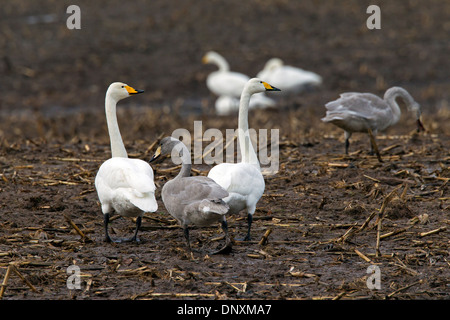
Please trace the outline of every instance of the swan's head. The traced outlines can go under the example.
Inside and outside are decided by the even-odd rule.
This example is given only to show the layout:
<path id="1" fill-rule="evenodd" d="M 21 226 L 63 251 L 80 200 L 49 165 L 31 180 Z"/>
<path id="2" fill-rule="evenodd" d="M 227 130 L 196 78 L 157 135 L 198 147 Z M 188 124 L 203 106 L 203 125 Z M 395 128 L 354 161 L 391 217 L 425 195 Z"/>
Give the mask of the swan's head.
<path id="1" fill-rule="evenodd" d="M 417 132 L 426 131 L 421 121 L 421 114 L 422 112 L 420 104 L 415 101 L 408 91 L 401 87 L 392 87 L 386 91 L 384 98 L 385 100 L 389 100 L 392 96 L 395 100 L 397 97 L 401 97 L 405 102 L 408 110 L 415 116 L 417 125 Z"/>
<path id="2" fill-rule="evenodd" d="M 270 58 L 266 63 L 264 67 L 264 70 L 273 70 L 280 67 L 284 65 L 283 61 L 279 58 Z"/>
<path id="3" fill-rule="evenodd" d="M 187 159 L 191 159 L 189 153 L 185 145 L 179 140 L 173 137 L 169 136 L 162 139 L 155 153 L 149 161 L 149 162 L 153 162 L 158 159 L 163 160 L 170 156 L 174 158 L 182 158 L 183 156 Z"/>
<path id="4" fill-rule="evenodd" d="M 225 58 L 216 52 L 212 51 L 208 51 L 202 58 L 202 63 L 205 64 L 212 64 L 216 65 L 219 69 L 219 71 L 225 71 L 225 72 L 230 70 L 229 65 Z"/>
<path id="5" fill-rule="evenodd" d="M 245 91 L 251 94 L 259 93 L 267 91 L 281 91 L 281 90 L 277 88 L 272 86 L 266 82 L 263 81 L 257 78 L 253 78 L 248 81 L 243 90 L 243 92 Z"/>
<path id="6" fill-rule="evenodd" d="M 203 64 L 214 63 L 219 60 L 224 60 L 224 59 L 221 55 L 214 51 L 208 51 L 202 58 L 202 62 Z"/>
<path id="7" fill-rule="evenodd" d="M 421 120 L 421 108 L 420 104 L 414 101 L 410 106 L 410 110 L 412 111 L 416 118 L 417 128 L 417 132 L 424 131 L 426 131 Z"/>
<path id="8" fill-rule="evenodd" d="M 132 95 L 133 95 L 145 92 L 142 90 L 137 90 L 130 86 L 124 83 L 120 82 L 113 82 L 109 87 L 107 91 L 106 95 L 112 98 L 116 101 L 118 101 L 126 98 Z"/>

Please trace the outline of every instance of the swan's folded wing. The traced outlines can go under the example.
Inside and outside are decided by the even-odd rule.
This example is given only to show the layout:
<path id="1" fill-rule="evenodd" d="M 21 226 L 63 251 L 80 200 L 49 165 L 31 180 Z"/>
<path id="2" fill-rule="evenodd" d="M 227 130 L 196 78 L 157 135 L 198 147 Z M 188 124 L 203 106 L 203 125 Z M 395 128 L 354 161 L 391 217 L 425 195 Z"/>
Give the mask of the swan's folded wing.
<path id="1" fill-rule="evenodd" d="M 181 203 L 186 204 L 190 203 L 194 201 L 202 200 L 206 199 L 211 200 L 222 199 L 228 196 L 229 194 L 227 191 L 211 179 L 207 177 L 201 176 L 197 176 L 193 177 L 187 177 L 177 181 L 177 184 L 173 184 L 170 189 L 171 196 L 177 198 Z"/>
<path id="2" fill-rule="evenodd" d="M 134 205 L 140 209 L 145 212 L 154 212 L 158 209 L 158 205 L 155 196 L 156 195 L 152 192 L 151 192 L 141 196 L 136 196 L 135 194 L 131 195 L 130 196 L 130 200 Z"/>
<path id="3" fill-rule="evenodd" d="M 216 94 L 220 96 L 221 95 L 229 96 L 240 97 L 240 96 L 245 85 L 249 79 L 246 75 L 235 72 L 213 72 L 207 79 L 207 84 L 210 90 Z"/>
<path id="4" fill-rule="evenodd" d="M 230 193 L 238 193 L 242 195 L 247 195 L 252 193 L 263 194 L 265 187 L 264 179 L 259 169 L 250 164 L 244 163 L 239 163 L 235 164 L 229 163 L 222 163 L 211 169 L 208 176 Z"/>
<path id="5" fill-rule="evenodd" d="M 132 165 L 129 166 L 126 171 L 124 169 L 124 174 L 127 180 L 127 183 L 135 190 L 139 192 L 144 193 L 155 192 L 156 188 L 154 181 L 154 177 L 153 170 L 147 162 L 137 159 L 130 159 Z"/>
<path id="6" fill-rule="evenodd" d="M 344 119 L 348 117 L 360 117 L 369 120 L 375 119 L 379 114 L 383 114 L 389 111 L 389 109 L 384 100 L 375 95 L 368 93 L 354 93 L 350 92 L 341 94 L 341 98 L 334 101 L 328 102 L 325 106 L 327 109 L 327 116 L 321 120 L 328 121 L 335 119 Z"/>
<path id="7" fill-rule="evenodd" d="M 308 83 L 319 84 L 322 82 L 322 77 L 315 73 L 291 66 L 283 66 L 278 69 L 279 73 L 278 77 L 282 77 L 287 84 L 298 85 L 303 85 Z"/>
<path id="8" fill-rule="evenodd" d="M 226 163 L 222 163 L 217 165 L 210 170 L 208 174 L 208 177 L 215 181 L 219 185 L 226 190 L 228 190 L 231 184 L 231 177 L 230 173 L 234 164 Z"/>
<path id="9" fill-rule="evenodd" d="M 198 208 L 200 210 L 204 212 L 205 213 L 213 213 L 221 215 L 225 215 L 229 210 L 229 206 L 222 200 L 218 199 L 208 200 L 210 199 L 204 199 L 199 203 Z"/>
<path id="10" fill-rule="evenodd" d="M 144 161 L 136 159 L 120 158 L 111 158 L 102 164 L 96 178 L 96 187 L 101 201 L 110 197 L 116 192 L 121 192 L 135 205 L 142 210 L 148 212 L 154 212 L 157 208 L 157 203 L 154 194 L 156 187 L 153 180 L 153 171 L 149 165 Z"/>
<path id="11" fill-rule="evenodd" d="M 136 159 L 130 159 L 132 164 L 126 171 L 125 169 L 123 173 L 130 187 L 131 192 L 132 192 L 129 198 L 132 203 L 142 210 L 146 212 L 153 212 L 157 210 L 157 202 L 155 198 L 155 193 L 156 187 L 154 183 L 153 176 L 153 171 L 149 164 L 144 161 Z"/>

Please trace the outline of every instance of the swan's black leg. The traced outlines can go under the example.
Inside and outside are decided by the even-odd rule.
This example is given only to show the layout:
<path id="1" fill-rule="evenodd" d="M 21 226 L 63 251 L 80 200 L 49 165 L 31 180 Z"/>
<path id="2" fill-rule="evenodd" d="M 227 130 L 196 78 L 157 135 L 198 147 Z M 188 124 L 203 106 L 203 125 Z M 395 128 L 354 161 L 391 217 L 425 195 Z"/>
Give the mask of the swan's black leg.
<path id="1" fill-rule="evenodd" d="M 187 244 L 188 249 L 190 253 L 192 253 L 191 246 L 190 247 L 189 231 L 188 226 L 184 226 L 183 229 L 184 234 Z"/>
<path id="2" fill-rule="evenodd" d="M 105 213 L 104 216 L 104 221 L 105 237 L 105 242 L 112 242 L 112 241 L 109 235 L 108 231 L 109 217 L 109 213 Z"/>
<path id="3" fill-rule="evenodd" d="M 213 253 L 214 254 L 227 254 L 231 253 L 232 247 L 232 243 L 229 236 L 228 229 L 228 225 L 226 219 L 224 219 L 221 224 L 223 230 L 225 234 L 225 246 L 221 249 Z"/>
<path id="4" fill-rule="evenodd" d="M 248 216 L 248 229 L 247 234 L 244 239 L 244 241 L 250 241 L 251 239 L 251 234 L 250 236 L 252 222 L 253 220 L 253 215 L 249 213 Z"/>
<path id="5" fill-rule="evenodd" d="M 138 216 L 136 220 L 136 227 L 135 232 L 133 236 L 129 241 L 133 241 L 137 242 L 139 241 L 137 237 L 138 232 L 141 226 L 142 218 L 141 216 Z"/>
<path id="6" fill-rule="evenodd" d="M 375 151 L 375 153 L 379 162 L 383 162 L 381 157 L 379 151 L 378 147 L 376 143 L 375 138 L 371 129 L 369 127 L 368 132 L 370 138 L 371 144 L 371 148 L 372 152 Z"/>

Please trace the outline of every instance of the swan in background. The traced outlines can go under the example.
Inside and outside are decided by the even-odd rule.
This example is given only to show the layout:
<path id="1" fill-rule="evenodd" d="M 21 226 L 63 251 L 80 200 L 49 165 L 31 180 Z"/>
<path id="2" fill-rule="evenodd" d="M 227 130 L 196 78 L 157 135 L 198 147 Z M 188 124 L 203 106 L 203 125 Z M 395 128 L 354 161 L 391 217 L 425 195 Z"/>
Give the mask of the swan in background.
<path id="1" fill-rule="evenodd" d="M 250 234 L 253 215 L 256 209 L 256 205 L 263 193 L 265 188 L 265 183 L 261 171 L 259 162 L 255 151 L 251 143 L 248 125 L 248 112 L 250 99 L 253 94 L 268 91 L 281 91 L 256 77 L 248 81 L 243 90 L 240 101 L 238 120 L 238 136 L 242 159 L 240 163 L 223 163 L 216 166 L 211 169 L 208 176 L 230 193 L 224 200 L 230 208 L 229 212 L 233 214 L 238 213 L 242 210 L 247 209 L 248 225 L 248 230 L 244 240 L 251 240 Z"/>
<path id="2" fill-rule="evenodd" d="M 376 152 L 379 160 L 381 160 L 374 137 L 377 133 L 393 125 L 399 121 L 401 115 L 401 111 L 396 101 L 397 98 L 402 98 L 406 104 L 408 110 L 412 112 L 417 120 L 417 131 L 425 130 L 420 119 L 421 115 L 421 107 L 406 90 L 400 87 L 392 87 L 385 92 L 383 99 L 371 93 L 355 93 L 357 92 L 342 93 L 339 99 L 327 103 L 325 106 L 327 110 L 325 117 L 320 120 L 331 123 L 343 129 L 345 133 L 345 153 L 348 154 L 349 140 L 353 132 L 368 132 L 371 139 L 371 150 Z"/>
<path id="3" fill-rule="evenodd" d="M 217 253 L 228 253 L 231 249 L 231 243 L 228 233 L 227 221 L 225 216 L 229 209 L 227 204 L 222 200 L 230 194 L 211 179 L 204 176 L 190 176 L 191 168 L 191 156 L 186 146 L 180 141 L 172 137 L 167 137 L 162 139 L 160 145 L 154 155 L 150 160 L 150 163 L 161 157 L 162 159 L 171 154 L 182 159 L 182 168 L 176 177 L 172 180 L 166 182 L 162 189 L 161 195 L 164 204 L 167 210 L 173 217 L 177 219 L 183 229 L 189 251 L 192 254 L 189 238 L 189 225 L 204 226 L 209 226 L 220 221 L 226 240 L 226 246 Z"/>
<path id="4" fill-rule="evenodd" d="M 105 102 L 106 117 L 110 140 L 112 158 L 104 162 L 100 167 L 95 179 L 95 185 L 101 205 L 104 216 L 105 239 L 108 243 L 112 241 L 108 232 L 108 226 L 110 215 L 114 212 L 122 216 L 129 217 L 136 217 L 136 229 L 133 237 L 126 241 L 137 241 L 137 235 L 144 212 L 155 212 L 157 209 L 157 203 L 155 197 L 155 191 L 156 189 L 153 178 L 153 170 L 147 162 L 139 159 L 129 159 L 119 130 L 116 112 L 116 106 L 119 101 L 132 95 L 138 94 L 144 92 L 141 90 L 136 90 L 126 84 L 119 82 L 115 82 L 110 85 L 106 93 Z"/>
<path id="5" fill-rule="evenodd" d="M 205 64 L 215 64 L 218 68 L 218 70 L 211 73 L 207 76 L 206 84 L 209 90 L 217 96 L 227 96 L 232 97 L 239 98 L 245 85 L 250 78 L 246 75 L 241 73 L 231 71 L 228 63 L 223 56 L 213 51 L 209 51 L 203 56 L 202 61 Z"/>
<path id="6" fill-rule="evenodd" d="M 272 58 L 266 62 L 264 69 L 257 74 L 257 78 L 263 79 L 268 82 L 281 89 L 284 95 L 293 95 L 301 92 L 311 86 L 319 86 L 322 82 L 322 78 L 318 74 L 295 67 L 284 64 L 282 60 L 278 58 Z"/>
<path id="7" fill-rule="evenodd" d="M 216 99 L 215 106 L 217 116 L 218 115 L 228 115 L 238 111 L 239 107 L 240 100 L 238 98 L 227 96 L 221 96 Z M 272 99 L 268 97 L 263 93 L 259 93 L 253 95 L 250 100 L 249 109 L 260 109 L 273 108 L 276 106 L 276 102 Z"/>
<path id="8" fill-rule="evenodd" d="M 239 108 L 239 99 L 246 83 L 251 79 L 247 75 L 240 73 L 231 71 L 228 63 L 223 56 L 214 51 L 209 51 L 203 56 L 202 61 L 205 64 L 215 64 L 218 68 L 218 70 L 211 73 L 207 76 L 206 84 L 209 90 L 218 97 L 215 104 L 216 113 L 219 115 L 226 115 L 238 110 Z M 265 93 L 258 93 L 253 96 L 250 101 L 250 109 L 255 108 L 261 108 L 274 107 L 276 102 L 263 94 Z"/>

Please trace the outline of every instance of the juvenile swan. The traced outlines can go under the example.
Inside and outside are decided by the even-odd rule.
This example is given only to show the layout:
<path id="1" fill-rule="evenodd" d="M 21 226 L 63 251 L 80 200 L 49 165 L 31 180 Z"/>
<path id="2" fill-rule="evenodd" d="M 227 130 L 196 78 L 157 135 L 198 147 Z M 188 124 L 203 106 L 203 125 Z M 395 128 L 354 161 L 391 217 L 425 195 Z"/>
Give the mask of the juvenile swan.
<path id="1" fill-rule="evenodd" d="M 228 205 L 222 200 L 230 194 L 211 179 L 204 176 L 190 176 L 191 166 L 191 159 L 190 154 L 186 146 L 180 141 L 172 137 L 167 137 L 162 139 L 160 145 L 154 155 L 150 160 L 150 162 L 154 161 L 159 158 L 164 158 L 169 155 L 181 158 L 182 164 L 182 168 L 175 178 L 165 183 L 161 193 L 163 202 L 166 208 L 171 215 L 178 220 L 183 229 L 189 251 L 192 253 L 189 238 L 189 225 L 204 226 L 209 226 L 220 221 L 225 234 L 226 242 L 226 246 L 217 253 L 228 253 L 231 249 L 231 242 L 228 233 L 227 221 L 225 216 L 229 209 Z"/>
<path id="2" fill-rule="evenodd" d="M 251 240 L 250 231 L 254 213 L 256 209 L 256 205 L 263 193 L 265 188 L 265 183 L 260 169 L 260 165 L 255 151 L 252 146 L 249 133 L 248 122 L 248 112 L 250 99 L 253 94 L 268 91 L 281 91 L 256 77 L 248 81 L 243 90 L 240 101 L 238 120 L 238 135 L 242 159 L 241 163 L 223 163 L 216 166 L 211 169 L 208 176 L 229 192 L 229 196 L 223 200 L 230 206 L 230 213 L 239 213 L 242 209 L 247 209 L 248 225 L 248 230 L 244 240 Z"/>
<path id="3" fill-rule="evenodd" d="M 105 107 L 107 123 L 110 138 L 112 158 L 104 162 L 100 167 L 95 179 L 95 185 L 101 205 L 102 211 L 104 215 L 105 241 L 112 242 L 108 232 L 108 226 L 110 215 L 114 212 L 122 216 L 129 217 L 137 217 L 136 222 L 136 229 L 132 238 L 126 241 L 137 241 L 137 235 L 144 212 L 153 212 L 157 210 L 157 204 L 154 193 L 156 188 L 153 179 L 153 170 L 147 162 L 137 159 L 129 159 L 120 134 L 116 113 L 116 106 L 117 102 L 132 95 L 138 94 L 144 92 L 141 90 L 137 90 L 123 83 L 115 82 L 110 85 L 107 91 L 105 101 Z"/>
<path id="4" fill-rule="evenodd" d="M 345 130 L 345 153 L 348 154 L 349 140 L 353 132 L 367 132 L 371 135 L 375 135 L 379 132 L 393 125 L 399 121 L 401 115 L 401 111 L 396 101 L 398 97 L 402 98 L 406 104 L 407 108 L 413 113 L 417 120 L 417 131 L 425 130 L 420 120 L 421 112 L 421 107 L 406 90 L 400 87 L 392 87 L 385 92 L 384 99 L 370 93 L 355 93 L 357 92 L 342 93 L 339 99 L 330 102 L 325 105 L 327 110 L 325 118 L 320 119 L 325 122 L 330 122 Z M 371 151 L 376 151 L 379 159 L 380 158 L 374 137 L 371 136 Z"/>

